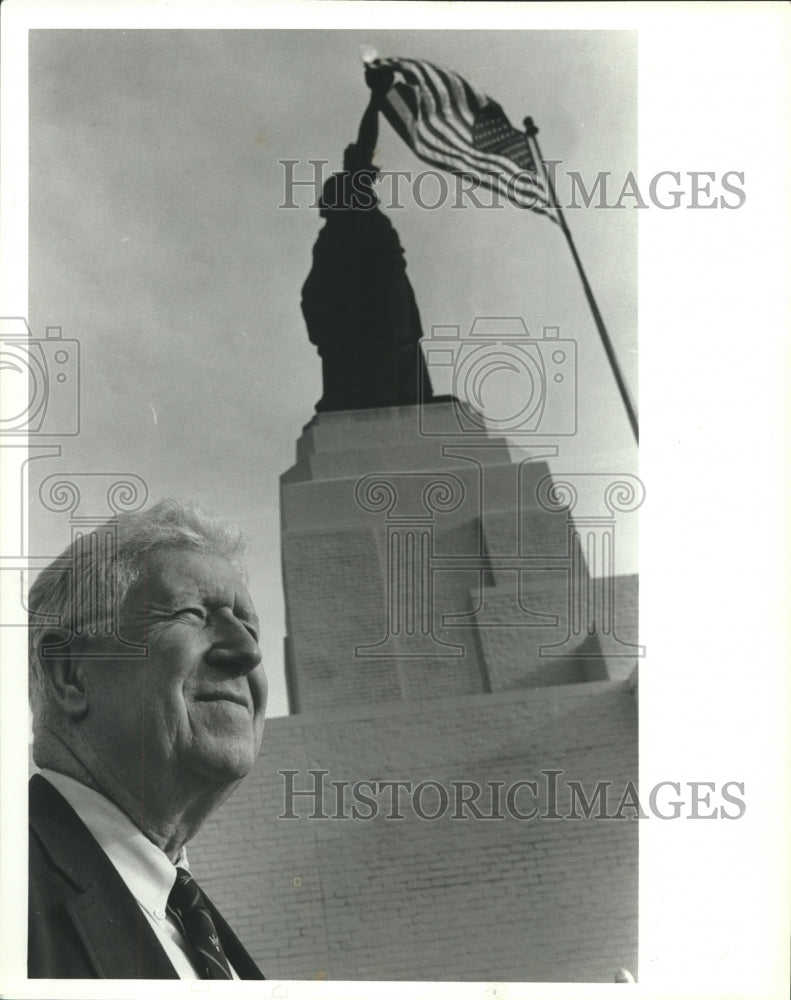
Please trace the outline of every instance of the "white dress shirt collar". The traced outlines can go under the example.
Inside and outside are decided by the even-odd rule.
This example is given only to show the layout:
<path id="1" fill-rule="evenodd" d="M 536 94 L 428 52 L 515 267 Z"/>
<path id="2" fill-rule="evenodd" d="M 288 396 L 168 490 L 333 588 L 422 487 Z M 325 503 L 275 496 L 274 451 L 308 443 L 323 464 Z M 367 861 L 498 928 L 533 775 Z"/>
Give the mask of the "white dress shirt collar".
<path id="1" fill-rule="evenodd" d="M 142 908 L 156 917 L 166 909 L 168 897 L 176 879 L 176 867 L 159 847 L 149 840 L 124 812 L 109 799 L 72 778 L 48 769 L 42 769 L 41 773 L 63 796 L 75 810 L 109 858 Z M 178 867 L 190 868 L 183 847 L 177 860 Z"/>

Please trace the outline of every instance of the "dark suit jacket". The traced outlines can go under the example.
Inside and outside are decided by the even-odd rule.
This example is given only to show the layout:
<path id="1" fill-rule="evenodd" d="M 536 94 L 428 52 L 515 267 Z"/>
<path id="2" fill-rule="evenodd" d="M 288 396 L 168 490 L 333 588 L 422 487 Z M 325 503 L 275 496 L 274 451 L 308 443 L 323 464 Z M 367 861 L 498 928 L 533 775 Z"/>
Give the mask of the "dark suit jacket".
<path id="1" fill-rule="evenodd" d="M 178 976 L 140 907 L 104 852 L 72 808 L 47 780 L 36 774 L 29 784 L 29 819 L 30 823 L 28 969 L 28 978 L 57 978 L 174 979 Z M 224 949 L 240 979 L 261 979 L 265 978 L 212 904 L 207 901 Z"/>

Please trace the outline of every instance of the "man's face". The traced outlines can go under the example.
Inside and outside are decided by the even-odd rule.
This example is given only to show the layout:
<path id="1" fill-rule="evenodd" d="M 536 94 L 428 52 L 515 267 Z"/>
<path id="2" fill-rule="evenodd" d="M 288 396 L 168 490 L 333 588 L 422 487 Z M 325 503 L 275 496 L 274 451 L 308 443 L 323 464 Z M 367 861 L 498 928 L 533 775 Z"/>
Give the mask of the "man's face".
<path id="1" fill-rule="evenodd" d="M 125 602 L 120 619 L 123 637 L 148 644 L 148 656 L 142 659 L 105 660 L 90 669 L 89 724 L 94 750 L 127 786 L 155 781 L 165 788 L 231 784 L 251 770 L 261 745 L 267 690 L 258 642 L 258 619 L 240 574 L 223 557 L 188 549 L 166 549 L 152 555 L 141 578 Z"/>

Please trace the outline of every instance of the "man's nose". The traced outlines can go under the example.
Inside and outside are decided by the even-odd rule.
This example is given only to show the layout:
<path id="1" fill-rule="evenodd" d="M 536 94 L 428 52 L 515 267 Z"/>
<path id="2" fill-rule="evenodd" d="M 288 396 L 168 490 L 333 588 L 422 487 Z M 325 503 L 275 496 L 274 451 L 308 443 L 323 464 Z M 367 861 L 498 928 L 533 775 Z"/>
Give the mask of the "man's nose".
<path id="1" fill-rule="evenodd" d="M 223 609 L 216 613 L 215 622 L 216 638 L 206 657 L 210 665 L 218 669 L 234 673 L 248 673 L 255 669 L 262 661 L 262 655 L 257 641 L 245 623 L 236 617 L 230 609 Z"/>

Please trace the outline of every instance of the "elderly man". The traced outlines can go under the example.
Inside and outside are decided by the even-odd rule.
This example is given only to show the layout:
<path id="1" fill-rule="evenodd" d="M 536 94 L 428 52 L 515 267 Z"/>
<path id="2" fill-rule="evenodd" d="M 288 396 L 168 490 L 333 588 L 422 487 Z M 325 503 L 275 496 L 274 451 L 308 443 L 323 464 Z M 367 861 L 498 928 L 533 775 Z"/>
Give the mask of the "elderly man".
<path id="1" fill-rule="evenodd" d="M 252 768 L 261 744 L 267 689 L 258 642 L 258 623 L 240 565 L 242 546 L 238 532 L 188 506 L 165 500 L 145 512 L 118 516 L 113 559 L 102 558 L 100 545 L 74 545 L 39 576 L 30 592 L 30 612 L 51 622 L 31 629 L 31 688 L 35 764 L 42 770 L 30 782 L 29 924 L 28 977 L 262 979 L 262 975 L 237 938 L 191 877 L 184 847 L 210 815 Z M 111 633 L 116 607 L 121 641 Z"/>

